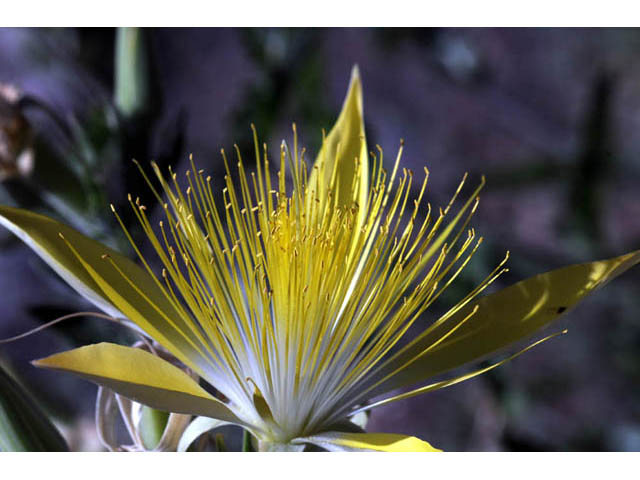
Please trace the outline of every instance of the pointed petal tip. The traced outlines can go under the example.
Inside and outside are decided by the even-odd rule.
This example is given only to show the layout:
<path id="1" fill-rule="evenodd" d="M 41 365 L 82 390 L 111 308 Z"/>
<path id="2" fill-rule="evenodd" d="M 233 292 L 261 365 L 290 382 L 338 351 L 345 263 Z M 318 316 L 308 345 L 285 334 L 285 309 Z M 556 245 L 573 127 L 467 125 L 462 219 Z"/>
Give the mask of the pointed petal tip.
<path id="1" fill-rule="evenodd" d="M 56 360 L 71 350 L 66 351 L 58 352 L 42 358 L 32 360 L 30 363 L 35 367 L 40 368 L 50 368 L 56 364 Z M 85 346 L 77 348 L 77 350 L 84 349 L 89 345 L 85 345 Z"/>
<path id="2" fill-rule="evenodd" d="M 58 356 L 63 354 L 66 352 L 59 352 L 61 353 L 54 354 L 47 357 L 42 358 L 33 360 L 29 363 L 33 366 L 37 368 L 51 369 L 55 370 L 58 366 L 57 364 Z"/>
<path id="3" fill-rule="evenodd" d="M 53 354 L 46 357 L 41 358 L 32 360 L 30 363 L 35 367 L 40 368 L 46 368 L 50 366 L 51 364 L 51 359 L 56 356 L 60 354 L 58 352 L 57 354 Z"/>
<path id="4" fill-rule="evenodd" d="M 91 351 L 97 349 L 102 349 L 109 348 L 114 344 L 107 342 L 96 342 L 98 343 L 88 344 L 72 349 L 60 351 L 39 359 L 35 359 L 30 362 L 33 366 L 40 368 L 56 368 L 60 366 L 61 362 L 65 362 L 74 353 Z M 118 345 L 117 346 L 124 348 L 131 348 Z"/>
<path id="5" fill-rule="evenodd" d="M 359 97 L 363 96 L 362 95 L 362 80 L 358 64 L 354 64 L 351 71 L 351 75 L 349 85 L 347 96 L 348 97 L 352 90 L 355 89 Z"/>

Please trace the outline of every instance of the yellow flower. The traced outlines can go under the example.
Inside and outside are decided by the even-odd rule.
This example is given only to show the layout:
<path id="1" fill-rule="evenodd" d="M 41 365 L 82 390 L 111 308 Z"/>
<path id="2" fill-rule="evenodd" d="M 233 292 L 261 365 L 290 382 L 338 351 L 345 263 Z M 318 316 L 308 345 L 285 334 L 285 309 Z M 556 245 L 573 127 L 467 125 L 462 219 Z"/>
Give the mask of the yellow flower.
<path id="1" fill-rule="evenodd" d="M 365 433 L 347 419 L 371 408 L 454 384 L 490 370 L 559 333 L 546 337 L 492 366 L 434 383 L 428 379 L 496 351 L 541 329 L 588 294 L 640 260 L 640 251 L 612 259 L 569 267 L 532 277 L 500 292 L 477 299 L 477 295 L 503 271 L 503 262 L 476 288 L 408 343 L 400 340 L 461 271 L 483 240 L 468 227 L 482 183 L 459 208 L 454 208 L 462 183 L 447 207 L 433 212 L 423 199 L 428 177 L 426 168 L 415 199 L 410 195 L 415 173 L 399 168 L 402 145 L 389 173 L 384 170 L 381 150 L 370 167 L 364 129 L 361 82 L 356 68 L 338 121 L 324 140 L 314 165 L 308 170 L 294 130 L 292 149 L 282 143 L 275 170 L 264 146 L 261 150 L 254 129 L 256 170 L 248 175 L 237 151 L 238 181 L 234 181 L 224 152 L 226 186 L 221 193 L 212 191 L 210 179 L 193 164 L 183 189 L 172 172 L 168 179 L 153 165 L 164 192 L 154 192 L 167 217 L 154 229 L 138 199 L 129 201 L 164 267 L 156 273 L 140 254 L 144 269 L 116 252 L 51 219 L 10 207 L 0 207 L 0 221 L 24 240 L 80 293 L 112 317 L 129 321 L 158 342 L 217 391 L 214 397 L 182 370 L 141 349 L 104 343 L 83 347 L 36 361 L 38 366 L 73 372 L 152 408 L 218 419 L 209 425 L 237 424 L 253 433 L 263 450 L 299 450 L 309 443 L 330 450 L 434 451 L 430 444 L 416 438 L 392 434 Z M 389 392 L 401 387 L 413 387 L 397 396 Z"/>

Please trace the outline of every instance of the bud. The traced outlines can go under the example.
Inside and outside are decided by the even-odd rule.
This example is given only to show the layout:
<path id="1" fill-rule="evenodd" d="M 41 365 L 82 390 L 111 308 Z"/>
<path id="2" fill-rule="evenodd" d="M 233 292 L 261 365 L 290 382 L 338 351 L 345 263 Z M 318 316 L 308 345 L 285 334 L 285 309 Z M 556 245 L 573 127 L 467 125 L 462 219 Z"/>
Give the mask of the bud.
<path id="1" fill-rule="evenodd" d="M 131 28 L 121 27 L 117 29 L 115 55 L 114 102 L 119 112 L 126 118 L 132 118 L 142 115 L 148 111 L 151 98 L 150 90 L 149 51 L 145 37 L 145 32 L 139 28 Z"/>

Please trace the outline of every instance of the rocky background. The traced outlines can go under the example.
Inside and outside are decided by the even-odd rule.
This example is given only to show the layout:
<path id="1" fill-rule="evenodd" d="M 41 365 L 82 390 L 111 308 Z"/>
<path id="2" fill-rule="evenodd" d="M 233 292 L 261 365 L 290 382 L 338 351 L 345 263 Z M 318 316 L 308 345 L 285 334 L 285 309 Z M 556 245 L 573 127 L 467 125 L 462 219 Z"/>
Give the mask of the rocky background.
<path id="1" fill-rule="evenodd" d="M 316 152 L 323 127 L 329 128 L 339 110 L 353 63 L 360 65 L 364 86 L 366 125 L 370 145 L 380 144 L 390 162 L 402 137 L 406 145 L 403 164 L 417 171 L 430 168 L 429 199 L 434 205 L 445 204 L 465 171 L 474 185 L 483 173 L 488 179 L 474 225 L 486 240 L 470 267 L 423 322 L 431 322 L 438 310 L 460 298 L 510 251 L 510 271 L 498 281 L 503 287 L 531 275 L 567 264 L 614 256 L 640 247 L 640 87 L 640 29 L 144 29 L 134 52 L 124 56 L 114 50 L 116 31 L 109 29 L 0 29 L 0 201 L 48 213 L 127 252 L 127 248 L 107 204 L 124 205 L 127 193 L 145 190 L 129 159 L 182 166 L 191 152 L 199 166 L 221 177 L 220 147 L 230 150 L 236 141 L 251 159 L 250 122 L 255 123 L 261 136 L 275 149 L 296 121 L 308 148 Z M 633 270 L 587 300 L 552 329 L 569 328 L 569 333 L 486 375 L 460 385 L 374 410 L 369 429 L 417 435 L 446 450 L 640 450 L 640 271 Z M 45 405 L 75 449 L 99 450 L 93 427 L 94 386 L 66 375 L 36 370 L 29 361 L 67 348 L 101 340 L 130 341 L 128 334 L 99 320 L 73 320 L 18 342 L 0 346 L 0 360 Z M 92 309 L 54 275 L 29 249 L 3 229 L 0 233 L 0 338 L 12 336 L 69 312 Z M 118 63 L 121 58 L 135 59 L 127 64 Z"/>

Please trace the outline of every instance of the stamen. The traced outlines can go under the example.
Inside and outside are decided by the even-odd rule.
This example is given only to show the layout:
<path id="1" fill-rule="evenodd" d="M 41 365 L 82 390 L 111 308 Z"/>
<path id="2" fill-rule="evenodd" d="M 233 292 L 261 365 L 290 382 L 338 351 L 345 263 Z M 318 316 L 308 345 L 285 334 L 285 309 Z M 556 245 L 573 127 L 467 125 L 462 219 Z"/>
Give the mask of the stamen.
<path id="1" fill-rule="evenodd" d="M 337 413 L 353 410 L 355 401 L 378 384 L 380 371 L 399 353 L 389 354 L 426 309 L 457 277 L 483 242 L 468 225 L 477 207 L 477 197 L 484 179 L 447 226 L 443 225 L 468 179 L 466 174 L 438 218 L 432 218 L 430 203 L 426 207 L 426 218 L 418 220 L 429 176 L 426 166 L 416 198 L 412 195 L 414 171 L 399 167 L 405 141 L 401 143 L 389 174 L 383 167 L 383 151 L 378 145 L 372 154 L 373 166 L 366 195 L 360 195 L 362 172 L 359 156 L 341 159 L 355 172 L 349 185 L 338 182 L 341 144 L 326 148 L 311 169 L 305 164 L 305 149 L 298 146 L 297 127 L 293 124 L 293 148 L 280 144 L 278 171 L 271 173 L 266 145 L 260 143 L 252 124 L 257 172 L 246 173 L 238 146 L 234 145 L 237 159 L 233 176 L 225 151 L 221 150 L 225 171 L 221 202 L 214 201 L 210 177 L 197 167 L 191 155 L 186 188 L 182 191 L 172 170 L 167 180 L 155 163 L 151 165 L 163 190 L 157 192 L 143 171 L 144 177 L 163 207 L 165 218 L 158 223 L 159 233 L 155 233 L 138 198 L 127 197 L 163 266 L 156 285 L 179 315 L 175 320 L 158 311 L 160 318 L 174 326 L 179 336 L 200 352 L 214 373 L 211 383 L 246 412 L 260 418 L 266 404 L 276 428 L 299 433 L 313 428 Z M 445 324 L 452 314 L 467 303 L 503 271 L 502 264 L 484 283 L 425 332 L 442 332 L 432 344 L 432 348 L 461 326 Z M 136 290 L 135 282 L 107 256 L 106 258 Z M 125 232 L 148 271 L 152 271 L 125 228 Z M 287 169 L 293 182 L 287 185 Z M 255 390 L 263 400 L 256 400 Z"/>

